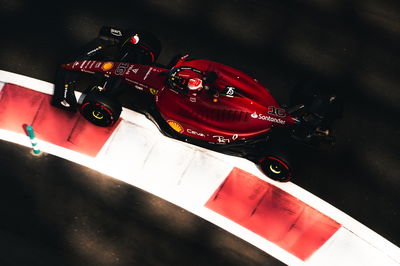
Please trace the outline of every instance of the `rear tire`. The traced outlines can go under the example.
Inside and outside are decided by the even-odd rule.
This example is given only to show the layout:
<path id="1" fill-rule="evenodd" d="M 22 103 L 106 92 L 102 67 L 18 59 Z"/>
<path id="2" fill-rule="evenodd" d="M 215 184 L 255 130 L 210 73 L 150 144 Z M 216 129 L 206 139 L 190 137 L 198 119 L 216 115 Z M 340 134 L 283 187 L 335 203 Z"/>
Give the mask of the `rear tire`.
<path id="1" fill-rule="evenodd" d="M 261 159 L 260 158 L 258 165 L 260 169 L 265 175 L 274 180 L 280 182 L 286 182 L 290 181 L 293 175 L 293 172 L 291 167 L 289 164 L 283 157 L 274 155 L 268 155 Z"/>
<path id="2" fill-rule="evenodd" d="M 105 127 L 111 126 L 117 122 L 120 116 L 122 109 L 121 105 L 117 101 L 111 97 L 102 92 L 97 91 L 93 91 L 88 93 L 84 99 L 80 108 L 82 115 L 89 121 L 94 124 L 98 126 Z"/>

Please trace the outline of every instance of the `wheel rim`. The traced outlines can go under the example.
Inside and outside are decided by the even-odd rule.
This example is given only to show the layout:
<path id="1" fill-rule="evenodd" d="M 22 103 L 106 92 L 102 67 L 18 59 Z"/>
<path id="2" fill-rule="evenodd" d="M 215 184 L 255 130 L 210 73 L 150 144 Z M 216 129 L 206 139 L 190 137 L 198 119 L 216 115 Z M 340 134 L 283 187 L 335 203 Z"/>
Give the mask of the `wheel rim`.
<path id="1" fill-rule="evenodd" d="M 274 164 L 270 164 L 270 168 L 269 166 L 271 172 L 273 172 L 275 174 L 279 174 L 283 171 L 279 168 L 280 167 Z"/>
<path id="2" fill-rule="evenodd" d="M 112 112 L 105 106 L 98 103 L 97 103 L 88 102 L 83 105 L 81 109 L 83 114 L 85 118 L 94 124 L 103 127 L 110 126 L 114 123 L 113 116 Z"/>
<path id="3" fill-rule="evenodd" d="M 104 118 L 104 114 L 101 112 L 97 110 L 94 110 L 92 113 L 93 117 L 99 120 L 103 119 Z"/>

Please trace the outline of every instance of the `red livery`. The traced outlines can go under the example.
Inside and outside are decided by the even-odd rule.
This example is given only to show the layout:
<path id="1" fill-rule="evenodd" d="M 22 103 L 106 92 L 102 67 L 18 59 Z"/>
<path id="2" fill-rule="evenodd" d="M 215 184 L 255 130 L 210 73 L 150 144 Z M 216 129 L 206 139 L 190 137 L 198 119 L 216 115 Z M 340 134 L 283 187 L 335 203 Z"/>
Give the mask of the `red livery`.
<path id="1" fill-rule="evenodd" d="M 132 108 L 143 113 L 158 125 L 161 132 L 168 136 L 200 146 L 228 154 L 244 157 L 258 164 L 265 174 L 278 181 L 288 181 L 292 176 L 292 170 L 288 161 L 288 149 L 284 147 L 292 140 L 314 144 L 331 138 L 329 128 L 337 96 L 310 89 L 300 95 L 311 94 L 303 103 L 299 102 L 290 108 L 282 108 L 265 87 L 248 75 L 231 67 L 207 60 L 191 60 L 186 56 L 178 57 L 167 66 L 163 66 L 156 63 L 161 47 L 158 41 L 151 33 L 104 27 L 97 38 L 90 43 L 76 56 L 63 65 L 57 74 L 53 105 L 71 111 L 79 109 L 85 118 L 99 126 L 110 126 L 118 120 L 122 109 L 117 99 L 127 88 L 132 88 L 134 94 Z M 73 92 L 77 89 L 83 90 L 83 97 L 77 101 Z M 90 83 L 84 86 L 80 83 L 89 77 Z"/>

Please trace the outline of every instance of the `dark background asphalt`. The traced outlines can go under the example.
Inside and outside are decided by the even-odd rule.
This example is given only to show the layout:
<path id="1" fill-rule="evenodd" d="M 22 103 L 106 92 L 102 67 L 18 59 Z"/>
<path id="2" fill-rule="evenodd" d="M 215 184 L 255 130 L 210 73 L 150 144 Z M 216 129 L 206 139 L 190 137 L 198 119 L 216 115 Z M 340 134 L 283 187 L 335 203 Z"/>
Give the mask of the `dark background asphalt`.
<path id="1" fill-rule="evenodd" d="M 321 79 L 337 88 L 344 97 L 345 105 L 344 117 L 337 124 L 337 144 L 334 149 L 323 154 L 308 151 L 298 163 L 298 174 L 294 182 L 342 210 L 396 244 L 400 246 L 399 212 L 400 194 L 399 89 L 400 5 L 399 1 L 347 0 L 304 0 L 281 1 L 277 0 L 157 1 L 62 1 L 46 2 L 15 0 L 0 0 L 0 69 L 6 70 L 52 82 L 56 67 L 69 53 L 94 37 L 102 25 L 143 28 L 153 32 L 162 41 L 163 49 L 159 61 L 166 64 L 174 54 L 189 52 L 193 57 L 218 61 L 242 70 L 255 77 L 271 91 L 282 104 L 288 101 L 291 88 L 304 79 Z M 1 243 L 0 262 L 24 258 L 23 254 L 29 254 L 38 266 L 42 255 L 46 254 L 47 261 L 59 261 L 60 255 L 67 264 L 89 261 L 106 265 L 119 248 L 131 254 L 125 262 L 119 261 L 120 265 L 143 264 L 185 264 L 191 256 L 197 264 L 276 264 L 268 256 L 237 239 L 162 201 L 146 206 L 154 200 L 148 195 L 84 168 L 50 157 L 32 159 L 26 149 L 1 142 L 0 162 L 3 182 L 1 200 L 3 210 L 0 231 L 3 239 L 11 239 Z M 162 219 L 170 219 L 165 210 L 184 216 L 175 228 L 164 227 L 158 216 L 149 215 L 150 209 L 165 214 Z M 144 246 L 135 239 L 140 235 L 151 238 Z M 119 201 L 110 203 L 117 194 Z M 199 237 L 200 242 L 194 242 L 194 236 Z M 87 241 L 92 247 L 82 246 Z M 151 248 L 156 248 L 150 257 Z M 126 200 L 119 194 L 126 194 Z"/>

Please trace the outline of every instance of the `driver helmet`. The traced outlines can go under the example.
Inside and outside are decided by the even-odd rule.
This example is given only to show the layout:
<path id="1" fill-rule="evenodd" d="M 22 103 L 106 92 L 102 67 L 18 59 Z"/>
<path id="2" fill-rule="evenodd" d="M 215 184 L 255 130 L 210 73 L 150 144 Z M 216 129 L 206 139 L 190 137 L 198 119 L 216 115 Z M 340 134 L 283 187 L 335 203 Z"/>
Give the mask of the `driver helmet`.
<path id="1" fill-rule="evenodd" d="M 202 79 L 198 78 L 190 78 L 187 85 L 189 89 L 189 91 L 198 91 L 202 89 L 203 87 L 203 83 Z"/>

